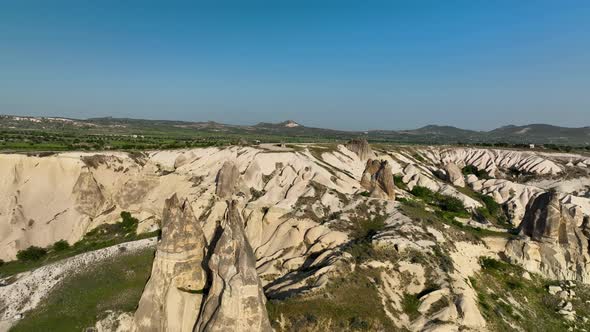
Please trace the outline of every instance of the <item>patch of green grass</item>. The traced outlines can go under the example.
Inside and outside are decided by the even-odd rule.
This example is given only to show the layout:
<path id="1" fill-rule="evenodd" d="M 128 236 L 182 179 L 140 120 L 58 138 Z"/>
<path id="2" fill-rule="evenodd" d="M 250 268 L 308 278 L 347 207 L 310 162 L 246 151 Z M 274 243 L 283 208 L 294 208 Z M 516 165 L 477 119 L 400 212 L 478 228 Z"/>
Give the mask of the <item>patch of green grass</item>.
<path id="1" fill-rule="evenodd" d="M 418 198 L 420 198 L 428 202 L 434 200 L 435 193 L 430 189 L 426 187 L 420 186 L 414 186 L 411 191 L 412 194 Z"/>
<path id="2" fill-rule="evenodd" d="M 502 205 L 496 202 L 491 196 L 476 192 L 471 189 L 467 187 L 456 187 L 457 190 L 466 195 L 480 202 L 483 206 L 476 209 L 475 217 L 480 219 L 482 218 L 490 222 L 495 226 L 505 228 L 511 230 L 513 229 L 513 225 L 508 222 L 509 218 L 507 214 Z"/>
<path id="3" fill-rule="evenodd" d="M 371 259 L 375 259 L 380 256 L 380 251 L 379 251 L 373 247 L 372 242 L 373 236 L 382 231 L 385 227 L 386 216 L 377 215 L 371 218 L 352 218 L 351 223 L 352 227 L 349 231 L 351 238 L 351 240 L 346 247 L 345 250 L 351 254 L 358 263 Z"/>
<path id="4" fill-rule="evenodd" d="M 454 197 L 434 192 L 426 187 L 417 186 L 412 189 L 411 193 L 421 201 L 402 199 L 398 200 L 403 204 L 401 210 L 409 217 L 413 219 L 431 221 L 439 221 L 453 226 L 474 236 L 478 239 L 485 236 L 513 237 L 513 234 L 509 232 L 502 232 L 473 227 L 462 223 L 456 220 L 456 218 L 468 218 L 472 216 L 470 212 L 466 210 L 462 202 L 458 199 Z M 425 211 L 428 205 L 434 212 Z M 471 195 L 477 195 L 477 193 L 471 193 Z"/>
<path id="5" fill-rule="evenodd" d="M 423 156 L 418 153 L 419 152 L 414 152 L 412 155 L 413 158 L 418 161 L 422 163 L 424 163 L 426 161 Z"/>
<path id="6" fill-rule="evenodd" d="M 396 187 L 403 190 L 408 191 L 408 187 L 407 186 L 403 181 L 403 176 L 399 175 L 394 175 L 394 183 Z"/>
<path id="7" fill-rule="evenodd" d="M 352 219 L 353 228 L 351 234 L 354 239 L 363 240 L 370 240 L 377 233 L 385 228 L 385 224 L 386 216 L 377 215 L 371 218 L 361 219 Z"/>
<path id="8" fill-rule="evenodd" d="M 410 294 L 406 293 L 403 298 L 402 301 L 402 306 L 404 313 L 405 313 L 409 316 L 410 320 L 413 320 L 419 316 L 420 314 L 418 310 L 419 306 L 420 306 L 420 302 L 417 295 L 415 294 Z"/>
<path id="9" fill-rule="evenodd" d="M 413 220 L 419 221 L 439 229 L 449 236 L 457 240 L 466 241 L 473 241 L 480 242 L 482 237 L 490 236 L 503 237 L 512 237 L 513 234 L 505 232 L 500 232 L 473 227 L 463 224 L 455 219 L 457 217 L 465 217 L 470 215 L 463 213 L 458 213 L 443 211 L 434 206 L 426 205 L 423 201 L 407 199 L 398 199 L 401 204 L 399 208 L 402 213 Z M 450 229 L 443 229 L 440 227 L 444 224 L 454 227 Z M 433 211 L 427 211 L 428 207 Z M 461 234 L 463 232 L 466 234 Z"/>
<path id="10" fill-rule="evenodd" d="M 479 261 L 480 265 L 481 265 L 482 269 L 489 271 L 491 270 L 496 271 L 503 272 L 507 270 L 510 266 L 508 263 L 501 261 L 488 257 L 481 257 Z"/>
<path id="11" fill-rule="evenodd" d="M 375 285 L 371 280 L 379 281 L 379 270 L 369 270 L 358 268 L 353 272 L 347 273 L 330 281 L 323 292 L 307 297 L 296 297 L 283 300 L 268 300 L 267 305 L 268 313 L 274 328 L 278 331 L 282 331 L 277 321 L 282 317 L 288 322 L 287 331 L 395 331 L 394 327 L 386 315 Z"/>
<path id="12" fill-rule="evenodd" d="M 62 332 L 73 331 L 82 331 L 87 327 L 94 326 L 95 322 L 103 317 L 108 310 L 128 312 L 135 310 L 146 282 L 150 275 L 154 253 L 153 249 L 145 249 L 135 253 L 126 254 L 99 263 L 87 269 L 68 277 L 51 291 L 47 298 L 43 300 L 37 308 L 24 315 L 24 319 L 10 330 L 14 332 L 37 331 L 58 331 Z"/>
<path id="13" fill-rule="evenodd" d="M 410 192 L 415 196 L 421 199 L 427 203 L 436 206 L 444 211 L 451 212 L 463 215 L 468 217 L 468 213 L 462 201 L 455 197 L 434 192 L 428 188 L 420 186 L 415 186 Z"/>
<path id="14" fill-rule="evenodd" d="M 519 326 L 523 331 L 566 331 L 570 325 L 557 312 L 559 301 L 557 296 L 550 295 L 545 286 L 550 282 L 538 276 L 533 274 L 531 280 L 522 278 L 523 269 L 518 266 L 490 258 L 481 258 L 480 263 L 482 270 L 470 280 L 478 296 L 479 307 L 488 324 L 488 328 L 492 331 L 503 331 L 516 329 L 511 324 Z M 585 293 L 576 289 L 577 299 L 572 301 L 577 312 L 585 312 L 585 301 L 589 299 L 590 293 Z M 578 328 L 588 328 L 590 324 L 579 321 L 575 323 Z"/>

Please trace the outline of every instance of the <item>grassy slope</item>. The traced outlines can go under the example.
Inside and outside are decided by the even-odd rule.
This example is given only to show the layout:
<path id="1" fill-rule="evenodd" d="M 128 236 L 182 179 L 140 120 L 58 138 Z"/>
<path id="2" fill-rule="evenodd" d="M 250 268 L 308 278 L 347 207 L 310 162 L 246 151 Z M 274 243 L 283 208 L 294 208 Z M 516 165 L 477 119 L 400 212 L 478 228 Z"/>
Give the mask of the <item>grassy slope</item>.
<path id="1" fill-rule="evenodd" d="M 146 282 L 150 275 L 154 252 L 153 249 L 145 249 L 138 252 L 121 256 L 107 260 L 69 277 L 59 284 L 37 308 L 25 315 L 24 319 L 10 330 L 15 332 L 22 331 L 82 331 L 85 327 L 93 326 L 97 320 L 101 319 L 106 310 L 123 311 L 133 311 L 136 307 Z"/>
<path id="2" fill-rule="evenodd" d="M 23 272 L 28 271 L 71 257 L 87 252 L 97 250 L 116 245 L 121 243 L 130 242 L 157 236 L 157 232 L 151 232 L 138 235 L 129 236 L 122 238 L 111 239 L 101 242 L 89 242 L 81 241 L 79 245 L 70 247 L 69 249 L 59 252 L 52 251 L 50 250 L 47 255 L 40 260 L 34 261 L 22 261 L 16 260 L 7 262 L 0 266 L 0 277 L 8 277 Z"/>
<path id="3" fill-rule="evenodd" d="M 502 331 L 515 330 L 510 324 L 518 325 L 525 331 L 567 331 L 570 326 L 586 329 L 590 328 L 590 324 L 579 320 L 574 324 L 567 322 L 557 313 L 559 301 L 558 295 L 549 295 L 546 286 L 557 283 L 543 278 L 537 275 L 531 274 L 531 281 L 522 277 L 524 270 L 520 267 L 503 262 L 487 259 L 483 265 L 483 269 L 471 281 L 478 295 L 480 309 L 486 320 L 491 331 Z M 590 298 L 590 288 L 586 285 L 578 285 L 575 290 L 577 297 L 571 301 L 579 315 L 585 315 L 589 312 L 590 304 L 585 302 Z"/>
<path id="4" fill-rule="evenodd" d="M 329 283 L 324 291 L 309 297 L 295 297 L 280 301 L 276 300 L 267 301 L 267 308 L 274 328 L 281 332 L 278 322 L 283 318 L 289 322 L 289 331 L 395 331 L 394 327 L 386 316 L 375 285 L 369 279 L 379 280 L 377 270 L 370 270 L 356 269 L 355 271 L 341 277 L 337 277 Z"/>

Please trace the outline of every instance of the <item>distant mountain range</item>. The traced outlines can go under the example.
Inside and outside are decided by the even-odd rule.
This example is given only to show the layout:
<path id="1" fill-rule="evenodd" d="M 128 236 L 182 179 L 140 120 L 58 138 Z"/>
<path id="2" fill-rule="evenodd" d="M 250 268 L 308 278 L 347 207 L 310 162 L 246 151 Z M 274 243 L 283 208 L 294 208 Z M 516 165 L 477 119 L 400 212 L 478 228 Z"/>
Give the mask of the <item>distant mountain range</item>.
<path id="1" fill-rule="evenodd" d="M 112 134 L 127 135 L 138 134 L 143 135 L 158 134 L 190 136 L 195 134 L 228 135 L 240 135 L 282 138 L 293 138 L 300 141 L 329 140 L 345 140 L 354 137 L 363 136 L 374 142 L 389 142 L 435 144 L 476 143 L 544 144 L 571 145 L 590 145 L 590 127 L 569 128 L 543 124 L 533 124 L 522 126 L 508 125 L 489 131 L 480 131 L 468 130 L 450 126 L 429 125 L 421 128 L 410 130 L 387 130 L 349 131 L 308 127 L 291 120 L 278 123 L 259 123 L 255 125 L 231 125 L 214 122 L 197 122 L 162 120 L 150 120 L 106 117 L 85 119 L 86 120 L 54 117 L 37 117 L 0 115 L 0 130 L 34 130 L 52 132 L 58 131 L 73 132 L 82 130 L 87 134 Z"/>

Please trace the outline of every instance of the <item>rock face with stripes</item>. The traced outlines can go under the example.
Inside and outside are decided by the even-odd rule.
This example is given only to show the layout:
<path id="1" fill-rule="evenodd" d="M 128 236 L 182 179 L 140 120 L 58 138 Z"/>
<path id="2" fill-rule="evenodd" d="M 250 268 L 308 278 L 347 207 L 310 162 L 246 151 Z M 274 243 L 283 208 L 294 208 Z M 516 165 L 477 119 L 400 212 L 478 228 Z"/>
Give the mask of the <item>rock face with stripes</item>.
<path id="1" fill-rule="evenodd" d="M 353 139 L 347 143 L 346 148 L 358 155 L 359 159 L 363 160 L 363 161 L 374 157 L 374 154 L 369 144 L 366 139 Z"/>
<path id="2" fill-rule="evenodd" d="M 212 331 L 230 331 L 241 332 L 272 331 L 265 306 L 266 300 L 256 269 L 256 257 L 246 237 L 242 219 L 234 201 L 229 201 L 225 219 L 219 229 L 220 234 L 208 264 L 212 276 L 211 285 L 197 324 L 195 328 L 195 332 Z"/>
<path id="3" fill-rule="evenodd" d="M 369 159 L 361 179 L 361 186 L 369 191 L 371 197 L 377 198 L 395 200 L 395 187 L 391 167 L 387 161 L 373 160 Z"/>
<path id="4" fill-rule="evenodd" d="M 238 169 L 234 162 L 226 161 L 223 165 L 218 174 L 216 180 L 216 195 L 224 199 L 230 198 L 233 193 L 238 185 L 240 174 Z"/>
<path id="5" fill-rule="evenodd" d="M 152 274 L 144 290 L 134 317 L 133 331 L 192 331 L 197 319 L 202 300 L 202 293 L 206 284 L 206 273 L 202 265 L 205 254 L 206 241 L 202 230 L 187 201 L 181 201 L 174 195 L 165 202 L 162 223 L 162 239 L 158 245 L 152 269 Z"/>
<path id="6" fill-rule="evenodd" d="M 564 280 L 576 280 L 584 282 L 590 282 L 590 256 L 588 250 L 588 218 L 578 220 L 574 217 L 569 209 L 560 201 L 559 194 L 554 192 L 547 192 L 538 196 L 529 204 L 523 220 L 519 227 L 521 238 L 510 241 L 506 247 L 506 255 L 510 260 L 523 266 L 528 270 L 542 274 L 549 278 Z"/>

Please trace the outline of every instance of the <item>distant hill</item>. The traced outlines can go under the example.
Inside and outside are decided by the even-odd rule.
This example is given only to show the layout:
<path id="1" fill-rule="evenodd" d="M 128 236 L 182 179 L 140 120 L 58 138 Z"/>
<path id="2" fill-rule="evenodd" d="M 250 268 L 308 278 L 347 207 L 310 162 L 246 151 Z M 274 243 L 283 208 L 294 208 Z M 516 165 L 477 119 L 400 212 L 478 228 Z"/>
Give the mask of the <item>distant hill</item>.
<path id="1" fill-rule="evenodd" d="M 507 140 L 513 142 L 519 142 L 526 143 L 530 141 L 558 144 L 572 144 L 573 141 L 576 144 L 590 144 L 590 127 L 572 128 L 562 127 L 544 124 L 529 124 L 531 125 L 519 126 L 510 125 L 495 129 L 487 133 L 488 140 Z"/>
<path id="2" fill-rule="evenodd" d="M 417 129 L 405 130 L 387 130 L 349 131 L 321 128 L 308 127 L 293 120 L 289 120 L 277 123 L 262 122 L 254 125 L 230 125 L 210 121 L 204 122 L 197 122 L 166 120 L 151 120 L 107 117 L 84 119 L 86 120 L 55 117 L 35 117 L 0 115 L 0 130 L 32 130 L 52 132 L 78 132 L 94 135 L 108 134 L 123 135 L 137 134 L 176 137 L 208 136 L 214 139 L 223 135 L 230 137 L 250 136 L 267 140 L 323 141 L 344 140 L 361 136 L 375 142 L 391 142 L 432 144 L 487 143 L 530 144 L 590 145 L 590 127 L 569 128 L 543 124 L 533 124 L 521 126 L 507 125 L 487 132 L 463 129 L 452 126 L 428 125 Z"/>
<path id="3" fill-rule="evenodd" d="M 474 135 L 478 133 L 478 132 L 470 130 L 462 129 L 456 127 L 450 126 L 429 125 L 413 130 L 405 131 L 411 133 L 418 135 L 426 135 L 430 134 L 430 135 L 453 136 L 461 136 Z"/>

